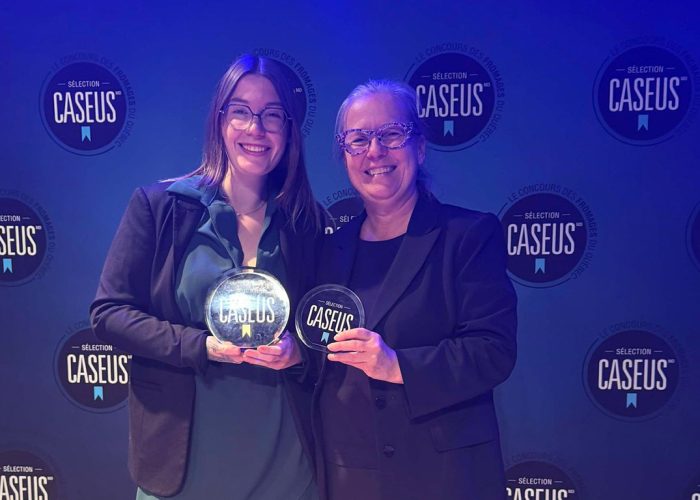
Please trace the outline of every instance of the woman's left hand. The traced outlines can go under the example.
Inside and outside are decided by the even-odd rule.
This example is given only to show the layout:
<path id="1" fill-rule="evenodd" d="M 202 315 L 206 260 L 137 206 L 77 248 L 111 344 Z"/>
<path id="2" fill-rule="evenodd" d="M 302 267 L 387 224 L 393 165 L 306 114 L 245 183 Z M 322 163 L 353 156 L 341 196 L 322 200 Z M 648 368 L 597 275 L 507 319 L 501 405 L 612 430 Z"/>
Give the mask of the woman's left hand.
<path id="1" fill-rule="evenodd" d="M 300 363 L 302 360 L 301 354 L 297 344 L 288 332 L 284 332 L 279 342 L 271 345 L 263 345 L 259 346 L 255 349 L 248 349 L 244 351 L 242 357 L 244 362 L 255 365 L 264 367 L 275 370 L 281 370 Z"/>
<path id="2" fill-rule="evenodd" d="M 339 362 L 359 369 L 371 378 L 392 383 L 403 384 L 403 379 L 397 357 L 396 352 L 384 342 L 381 336 L 375 332 L 362 328 L 355 328 L 340 333 L 334 336 L 334 342 L 328 344 L 328 348 L 331 353 L 327 355 L 329 360 Z"/>

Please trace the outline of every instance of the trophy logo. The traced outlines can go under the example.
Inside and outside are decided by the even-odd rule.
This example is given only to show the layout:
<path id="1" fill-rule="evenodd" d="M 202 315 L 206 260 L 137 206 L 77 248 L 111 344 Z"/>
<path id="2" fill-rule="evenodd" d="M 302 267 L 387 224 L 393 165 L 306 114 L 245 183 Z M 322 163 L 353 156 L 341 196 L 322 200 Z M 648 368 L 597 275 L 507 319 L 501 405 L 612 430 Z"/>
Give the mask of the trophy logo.
<path id="1" fill-rule="evenodd" d="M 306 346 L 312 349 L 327 352 L 327 346 L 336 334 L 349 329 L 363 327 L 365 323 L 365 315 L 364 308 L 359 298 L 353 291 L 343 286 L 331 284 L 325 284 L 310 290 L 302 299 L 296 313 L 295 322 L 296 330 L 299 337 Z"/>
<path id="2" fill-rule="evenodd" d="M 207 297 L 205 317 L 207 326 L 217 339 L 230 342 L 241 348 L 253 348 L 274 343 L 284 330 L 290 315 L 290 301 L 281 283 L 271 274 L 262 270 L 253 268 L 241 268 L 228 273 L 212 287 Z"/>

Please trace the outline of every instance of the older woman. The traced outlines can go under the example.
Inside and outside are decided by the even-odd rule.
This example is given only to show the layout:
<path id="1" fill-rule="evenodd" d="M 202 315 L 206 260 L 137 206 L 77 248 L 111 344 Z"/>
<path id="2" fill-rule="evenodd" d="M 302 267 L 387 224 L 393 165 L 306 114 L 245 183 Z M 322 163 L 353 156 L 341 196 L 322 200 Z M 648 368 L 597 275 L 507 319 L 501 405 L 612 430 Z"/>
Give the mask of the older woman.
<path id="1" fill-rule="evenodd" d="M 217 341 L 206 329 L 204 317 L 206 291 L 223 273 L 241 266 L 256 266 L 278 276 L 294 301 L 307 285 L 303 271 L 313 268 L 313 242 L 320 224 L 306 174 L 300 132 L 301 117 L 283 67 L 265 57 L 243 56 L 233 63 L 220 80 L 210 110 L 202 164 L 192 173 L 179 179 L 135 190 L 111 247 L 90 312 L 95 335 L 133 354 L 129 398 L 130 431 L 129 467 L 138 488 L 137 498 L 226 499 L 270 498 L 301 499 L 316 498 L 311 463 L 303 438 L 311 398 L 305 399 L 303 387 L 294 385 L 295 374 L 287 373 L 302 361 L 299 347 L 289 335 L 276 344 L 243 351 L 231 344 Z"/>
<path id="2" fill-rule="evenodd" d="M 336 125 L 338 147 L 350 180 L 364 203 L 365 212 L 333 235 L 324 245 L 317 282 L 345 284 L 359 295 L 367 311 L 367 326 L 338 333 L 323 364 L 314 402 L 322 494 L 331 499 L 501 499 L 506 492 L 492 389 L 507 378 L 515 363 L 516 296 L 505 271 L 505 249 L 500 224 L 495 216 L 439 203 L 426 188 L 423 169 L 426 143 L 417 114 L 415 91 L 399 82 L 371 81 L 354 89 L 339 109 Z"/>

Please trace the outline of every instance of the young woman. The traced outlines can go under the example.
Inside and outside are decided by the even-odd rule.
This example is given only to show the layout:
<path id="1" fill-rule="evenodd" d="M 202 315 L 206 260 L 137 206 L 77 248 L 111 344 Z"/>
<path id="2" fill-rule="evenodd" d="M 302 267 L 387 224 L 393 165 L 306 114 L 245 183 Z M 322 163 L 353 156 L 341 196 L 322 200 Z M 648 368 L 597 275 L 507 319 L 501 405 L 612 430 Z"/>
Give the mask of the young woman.
<path id="1" fill-rule="evenodd" d="M 319 215 L 309 186 L 302 151 L 301 116 L 282 65 L 270 59 L 246 55 L 235 61 L 219 81 L 209 116 L 202 163 L 192 174 L 135 190 L 110 249 L 91 310 L 92 325 L 97 336 L 131 353 L 129 468 L 138 488 L 137 499 L 267 498 L 316 499 L 307 435 L 310 390 L 298 383 L 301 351 L 289 333 L 277 344 L 244 350 L 213 338 L 205 328 L 204 309 L 206 293 L 223 273 L 242 266 L 254 266 L 272 273 L 284 284 L 293 304 L 308 286 L 307 274 L 314 271 L 313 245 L 320 228 Z"/>

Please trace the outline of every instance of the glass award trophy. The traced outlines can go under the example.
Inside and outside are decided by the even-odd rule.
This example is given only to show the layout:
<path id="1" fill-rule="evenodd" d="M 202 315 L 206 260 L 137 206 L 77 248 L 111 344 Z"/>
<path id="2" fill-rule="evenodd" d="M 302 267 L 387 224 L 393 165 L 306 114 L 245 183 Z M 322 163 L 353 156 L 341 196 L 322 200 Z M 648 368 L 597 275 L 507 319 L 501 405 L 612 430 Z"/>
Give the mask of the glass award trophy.
<path id="1" fill-rule="evenodd" d="M 327 344 L 333 341 L 334 335 L 348 329 L 363 327 L 365 323 L 365 312 L 359 297 L 351 290 L 343 286 L 332 284 L 324 284 L 316 287 L 304 295 L 296 311 L 295 320 L 297 335 L 305 345 L 312 349 L 328 352 Z"/>
<path id="2" fill-rule="evenodd" d="M 290 303 L 287 293 L 277 278 L 263 270 L 243 267 L 225 274 L 210 290 L 207 296 L 205 316 L 207 326 L 216 338 L 222 341 L 228 341 L 241 348 L 255 348 L 261 345 L 268 345 L 276 342 L 286 326 L 290 313 Z"/>

